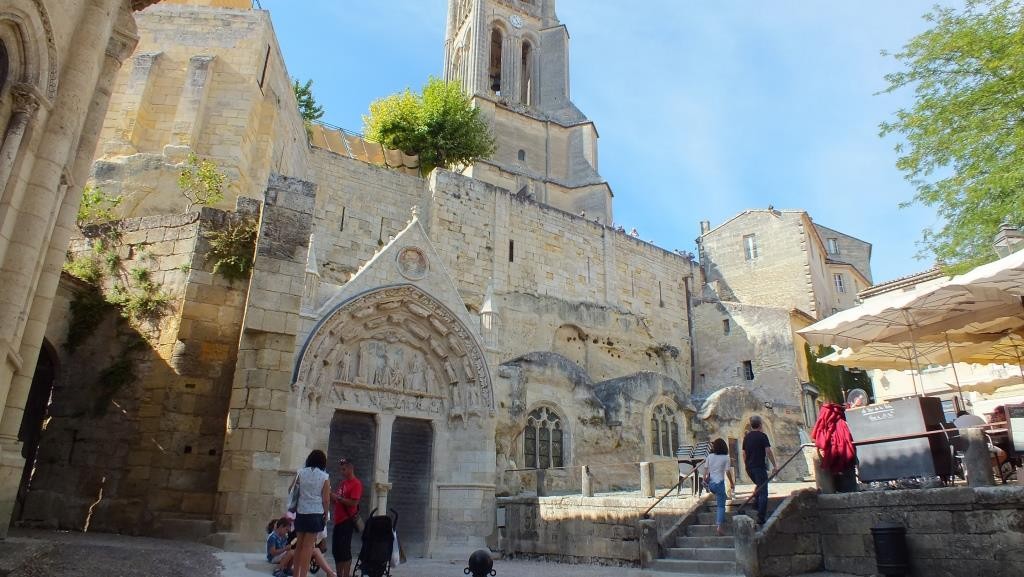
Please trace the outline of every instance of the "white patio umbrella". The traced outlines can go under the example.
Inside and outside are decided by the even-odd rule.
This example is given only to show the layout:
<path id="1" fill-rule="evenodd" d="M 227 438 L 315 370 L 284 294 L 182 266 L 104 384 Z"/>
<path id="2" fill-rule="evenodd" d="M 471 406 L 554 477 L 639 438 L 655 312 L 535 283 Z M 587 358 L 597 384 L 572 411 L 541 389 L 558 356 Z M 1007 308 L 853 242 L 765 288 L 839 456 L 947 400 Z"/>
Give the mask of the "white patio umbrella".
<path id="1" fill-rule="evenodd" d="M 1018 296 L 1024 296 L 1024 250 L 1011 254 L 994 262 L 979 266 L 967 272 L 952 278 L 947 284 L 956 287 L 970 287 L 996 290 Z"/>
<path id="2" fill-rule="evenodd" d="M 961 329 L 972 324 L 977 326 L 976 331 L 988 331 L 987 323 L 1005 323 L 1002 319 L 1024 316 L 1024 307 L 1020 297 L 996 288 L 953 286 L 946 282 L 938 285 L 923 287 L 891 295 L 883 295 L 870 299 L 860 306 L 845 310 L 798 331 L 811 344 L 836 346 L 855 349 L 875 342 L 909 343 L 913 346 L 927 336 L 945 340 L 944 333 Z"/>
<path id="3" fill-rule="evenodd" d="M 968 356 L 985 350 L 989 345 L 985 343 L 971 342 L 942 342 L 896 343 L 876 342 L 864 345 L 856 349 L 850 348 L 843 348 L 830 355 L 820 358 L 818 362 L 830 365 L 864 369 L 901 370 L 911 371 L 911 377 L 915 390 L 927 394 L 934 392 L 926 390 L 925 379 L 914 377 L 914 371 L 920 375 L 923 366 L 934 365 L 954 365 L 960 357 Z M 958 381 L 954 367 L 954 378 Z"/>

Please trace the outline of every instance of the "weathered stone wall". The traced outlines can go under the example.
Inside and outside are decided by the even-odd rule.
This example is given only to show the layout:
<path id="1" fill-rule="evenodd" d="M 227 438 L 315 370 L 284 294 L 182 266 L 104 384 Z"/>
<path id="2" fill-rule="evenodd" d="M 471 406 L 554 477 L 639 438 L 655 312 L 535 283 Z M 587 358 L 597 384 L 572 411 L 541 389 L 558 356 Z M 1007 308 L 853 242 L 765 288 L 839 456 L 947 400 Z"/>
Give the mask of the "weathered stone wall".
<path id="1" fill-rule="evenodd" d="M 430 201 L 425 180 L 402 172 L 348 158 L 322 149 L 312 148 L 309 156 L 312 178 L 318 185 L 314 229 L 317 261 L 322 281 L 326 285 L 342 285 L 392 237 L 405 227 L 410 217 L 411 208 L 418 205 L 425 212 Z"/>
<path id="2" fill-rule="evenodd" d="M 0 91 L 0 121 L 4 158 L 0 163 L 0 287 L 0 461 L 0 537 L 5 536 L 25 464 L 19 432 L 52 305 L 68 240 L 72 235 L 81 193 L 109 100 L 111 82 L 137 41 L 132 9 L 152 3 L 121 0 L 7 0 L 0 16 L 0 34 L 10 66 Z"/>
<path id="3" fill-rule="evenodd" d="M 1017 576 L 1024 561 L 1024 486 L 999 486 L 982 488 L 963 487 L 824 495 L 806 493 L 795 496 L 755 541 L 759 571 L 753 574 L 764 577 L 789 575 L 821 569 L 858 575 L 877 574 L 874 543 L 870 529 L 881 521 L 895 521 L 906 527 L 906 541 L 909 552 L 911 576 L 960 577 L 966 575 Z M 741 555 L 751 552 L 738 542 Z"/>
<path id="4" fill-rule="evenodd" d="M 766 402 L 800 406 L 800 377 L 797 356 L 805 353 L 795 350 L 790 310 L 730 302 L 704 302 L 694 307 L 693 313 L 696 347 L 697 394 L 707 395 L 726 386 L 743 386 Z M 753 368 L 753 380 L 747 380 L 742 361 L 751 361 Z M 724 321 L 728 321 L 728 335 L 726 330 Z"/>
<path id="5" fill-rule="evenodd" d="M 47 424 L 41 437 L 35 475 L 21 521 L 64 529 L 84 529 L 159 534 L 162 522 L 171 519 L 211 519 L 224 437 L 224 421 L 247 283 L 231 283 L 211 273 L 212 263 L 205 263 L 208 243 L 204 235 L 242 217 L 207 208 L 200 212 L 125 220 L 116 224 L 117 239 L 104 241 L 114 246 L 120 262 L 102 283 L 108 295 L 115 282 L 139 295 L 138 271 L 144 270 L 168 301 L 157 319 L 129 327 L 113 306 L 105 309 L 103 322 L 72 350 L 67 343 L 67 322 L 52 323 L 47 337 L 57 348 L 63 368 L 55 384 Z M 72 283 L 53 313 L 57 319 L 73 319 L 72 303 L 81 283 Z M 91 257 L 97 239 L 76 238 L 71 250 L 76 257 Z M 128 366 L 117 364 L 127 358 Z"/>
<path id="6" fill-rule="evenodd" d="M 800 224 L 804 216 L 803 212 L 751 210 L 740 214 L 701 237 L 702 261 L 706 282 L 717 288 L 718 296 L 724 300 L 734 300 L 748 304 L 786 308 L 797 308 L 814 315 L 815 305 L 807 252 L 808 241 Z M 743 236 L 753 234 L 756 238 L 757 258 L 746 260 Z"/>
<path id="7" fill-rule="evenodd" d="M 654 503 L 654 499 L 619 497 L 594 497 L 564 496 L 560 497 L 510 497 L 498 499 L 498 507 L 505 510 L 506 527 L 499 530 L 499 546 L 505 555 L 511 557 L 542 558 L 552 561 L 575 563 L 596 563 L 635 566 L 640 562 L 640 532 L 639 521 L 644 511 Z M 685 516 L 702 503 L 698 498 L 672 498 L 662 501 L 651 513 L 660 534 L 665 533 L 680 518 Z"/>
<path id="8" fill-rule="evenodd" d="M 123 213 L 129 216 L 181 212 L 186 201 L 177 190 L 177 178 L 188 151 L 212 160 L 227 176 L 224 199 L 215 206 L 226 209 L 233 207 L 237 197 L 263 189 L 271 171 L 301 176 L 306 174 L 307 137 L 295 103 L 292 87 L 267 12 L 241 8 L 173 4 L 158 4 L 139 14 L 140 40 L 135 53 L 118 76 L 113 91 L 111 109 L 117 111 L 105 118 L 100 148 L 91 179 L 109 194 L 124 194 Z"/>
<path id="9" fill-rule="evenodd" d="M 853 266 L 871 282 L 872 278 L 870 268 L 871 244 L 849 235 L 821 225 L 816 223 L 815 228 L 825 244 L 827 253 L 829 238 L 834 238 L 838 247 L 838 252 L 834 254 L 828 254 L 828 258 L 848 263 Z"/>

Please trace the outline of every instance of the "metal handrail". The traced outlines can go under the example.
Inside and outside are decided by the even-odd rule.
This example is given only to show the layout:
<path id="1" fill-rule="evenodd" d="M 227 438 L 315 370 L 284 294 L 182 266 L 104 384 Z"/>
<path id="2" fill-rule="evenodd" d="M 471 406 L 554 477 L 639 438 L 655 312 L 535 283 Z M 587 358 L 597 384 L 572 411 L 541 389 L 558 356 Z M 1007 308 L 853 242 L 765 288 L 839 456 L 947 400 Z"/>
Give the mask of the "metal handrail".
<path id="1" fill-rule="evenodd" d="M 815 447 L 815 443 L 805 443 L 800 445 L 799 449 L 795 452 L 785 461 L 781 467 L 777 467 L 772 475 L 762 484 L 756 486 L 754 491 L 739 508 L 741 510 L 745 508 L 750 502 L 753 499 L 757 496 L 758 492 L 776 477 L 793 459 L 802 453 L 804 449 L 811 447 Z"/>
<path id="2" fill-rule="evenodd" d="M 660 502 L 683 484 L 683 482 L 700 471 L 700 467 L 694 467 L 686 476 L 682 478 L 665 493 L 654 502 L 642 515 L 642 519 L 650 519 L 650 513 Z"/>

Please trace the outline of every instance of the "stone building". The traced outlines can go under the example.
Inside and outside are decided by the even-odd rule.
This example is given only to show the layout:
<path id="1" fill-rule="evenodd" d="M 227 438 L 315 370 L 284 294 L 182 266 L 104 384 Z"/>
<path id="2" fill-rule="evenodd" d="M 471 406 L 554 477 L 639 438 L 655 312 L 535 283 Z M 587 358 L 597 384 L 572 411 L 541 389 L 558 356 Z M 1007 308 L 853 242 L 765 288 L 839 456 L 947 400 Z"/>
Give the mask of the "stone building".
<path id="1" fill-rule="evenodd" d="M 783 455 L 798 450 L 801 430 L 809 431 L 817 416 L 820 392 L 809 382 L 804 341 L 796 332 L 819 319 L 854 305 L 858 291 L 870 285 L 870 244 L 840 232 L 814 223 L 805 211 L 769 209 L 747 210 L 712 229 L 707 221 L 701 223 L 701 234 L 697 241 L 704 282 L 703 293 L 695 296 L 694 317 L 696 350 L 694 370 L 697 396 L 709 398 L 702 415 L 720 424 L 723 420 L 715 409 L 723 390 L 741 390 L 755 397 L 750 410 L 760 410 L 768 415 L 767 428 Z M 729 434 L 730 439 L 742 439 L 744 425 L 741 420 Z M 799 477 L 809 471 L 797 469 L 782 476 Z"/>
<path id="2" fill-rule="evenodd" d="M 37 433 L 22 426 L 32 380 L 41 354 L 46 357 L 38 369 L 44 374 L 52 369 L 53 356 L 40 350 L 52 306 L 65 251 L 73 230 L 82 186 L 86 180 L 116 74 L 138 41 L 132 12 L 155 2 L 138 0 L 5 0 L 0 3 L 0 120 L 6 126 L 0 146 L 0 289 L 0 404 L 0 518 L 10 518 L 31 447 L 22 444 L 26 438 L 34 439 Z M 7 525 L 0 522 L 0 536 L 6 534 Z"/>
<path id="3" fill-rule="evenodd" d="M 122 195 L 125 221 L 87 231 L 72 243 L 72 259 L 101 259 L 121 272 L 105 276 L 100 289 L 159 301 L 158 313 L 125 325 L 109 310 L 85 337 L 74 330 L 87 288 L 67 278 L 45 336 L 54 354 L 53 400 L 39 444 L 36 468 L 19 520 L 49 526 L 202 537 L 213 531 L 224 546 L 258 547 L 266 521 L 280 512 L 290 476 L 314 447 L 351 458 L 367 488 L 363 510 L 387 506 L 402 511 L 404 542 L 412 554 L 462 555 L 494 530 L 496 494 L 578 486 L 580 465 L 594 465 L 601 484 L 637 483 L 636 462 L 658 460 L 661 476 L 675 477 L 674 448 L 712 430 L 693 404 L 690 298 L 696 265 L 689 259 L 610 228 L 612 192 L 597 172 L 597 130 L 568 99 L 567 33 L 555 16 L 553 0 L 484 0 L 450 3 L 445 71 L 449 78 L 461 78 L 496 131 L 498 153 L 457 173 L 437 169 L 428 178 L 374 164 L 358 137 L 320 131 L 312 146 L 300 117 L 268 13 L 250 9 L 249 2 L 184 0 L 159 4 L 137 14 L 139 47 L 115 81 L 91 178 L 104 192 Z M 212 159 L 231 181 L 223 203 L 186 214 L 176 180 L 189 153 Z M 214 237 L 255 222 L 255 261 L 250 279 L 233 282 L 213 272 Z M 48 381 L 40 378 L 37 390 L 49 393 Z M 757 402 L 743 396 L 740 409 Z"/>

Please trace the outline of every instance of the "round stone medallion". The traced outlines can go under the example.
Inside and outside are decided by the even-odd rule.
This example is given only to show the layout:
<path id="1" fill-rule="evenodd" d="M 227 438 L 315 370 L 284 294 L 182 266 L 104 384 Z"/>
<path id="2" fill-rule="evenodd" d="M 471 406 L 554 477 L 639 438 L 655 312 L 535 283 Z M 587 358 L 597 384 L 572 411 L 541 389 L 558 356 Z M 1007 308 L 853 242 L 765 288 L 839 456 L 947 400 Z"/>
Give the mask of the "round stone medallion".
<path id="1" fill-rule="evenodd" d="M 400 274 L 406 278 L 412 280 L 419 280 L 425 277 L 428 271 L 428 263 L 425 253 L 420 249 L 416 247 L 406 247 L 399 251 L 397 258 L 397 264 Z"/>

